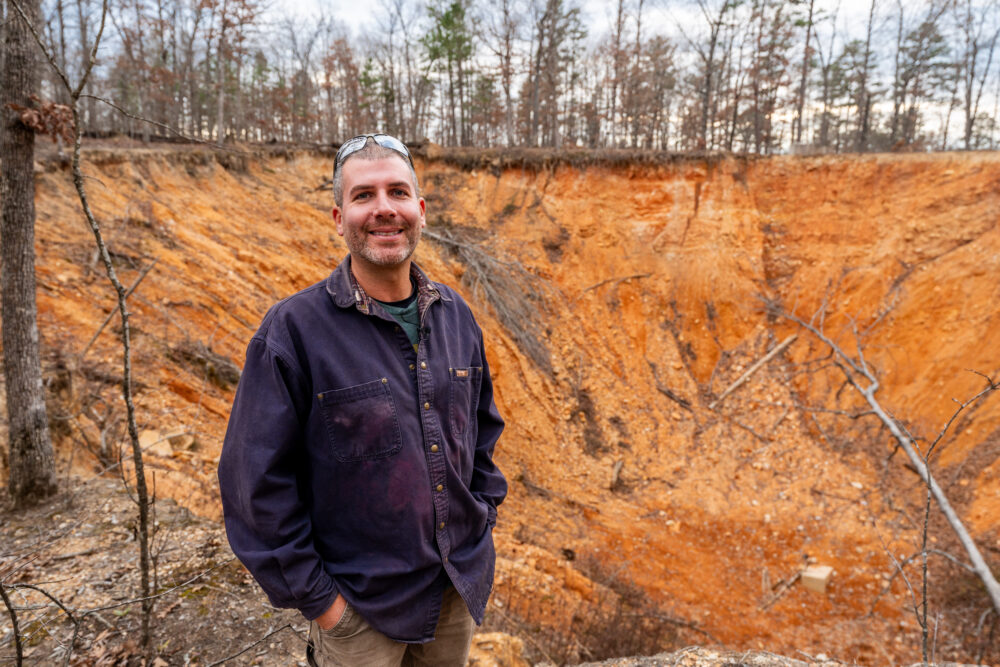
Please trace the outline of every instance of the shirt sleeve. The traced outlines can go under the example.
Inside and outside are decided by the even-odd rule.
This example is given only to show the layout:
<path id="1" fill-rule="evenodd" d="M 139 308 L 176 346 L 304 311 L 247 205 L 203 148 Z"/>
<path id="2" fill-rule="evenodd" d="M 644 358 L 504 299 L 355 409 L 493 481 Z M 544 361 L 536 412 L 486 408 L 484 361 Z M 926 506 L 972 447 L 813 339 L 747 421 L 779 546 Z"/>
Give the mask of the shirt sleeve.
<path id="1" fill-rule="evenodd" d="M 504 428 L 504 422 L 499 413 L 494 402 L 492 382 L 480 331 L 480 352 L 483 363 L 483 373 L 477 411 L 478 431 L 470 490 L 474 497 L 488 506 L 488 522 L 491 527 L 496 525 L 497 508 L 503 501 L 507 492 L 507 482 L 493 460 L 495 446 Z"/>
<path id="2" fill-rule="evenodd" d="M 237 390 L 220 458 L 218 473 L 227 536 L 233 551 L 258 582 L 274 606 L 296 608 L 309 620 L 316 618 L 332 605 L 338 593 L 335 583 L 324 569 L 322 560 L 314 547 L 310 515 L 301 497 L 297 478 L 306 465 L 301 424 L 311 405 L 308 385 L 296 367 L 274 351 L 264 339 L 255 337 L 248 346 L 245 366 Z"/>

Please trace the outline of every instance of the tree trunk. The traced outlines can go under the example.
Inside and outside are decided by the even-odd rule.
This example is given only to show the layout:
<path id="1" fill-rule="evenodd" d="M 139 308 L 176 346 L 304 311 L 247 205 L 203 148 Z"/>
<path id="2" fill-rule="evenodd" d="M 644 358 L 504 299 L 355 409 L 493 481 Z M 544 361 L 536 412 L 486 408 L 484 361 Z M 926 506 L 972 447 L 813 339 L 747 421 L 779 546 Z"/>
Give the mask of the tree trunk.
<path id="1" fill-rule="evenodd" d="M 619 88 L 625 88 L 622 79 L 622 40 L 625 19 L 624 0 L 618 0 L 614 36 L 612 44 L 612 76 L 609 121 L 610 143 L 611 148 L 617 147 L 617 118 L 618 112 L 617 105 Z"/>
<path id="2" fill-rule="evenodd" d="M 226 51 L 227 6 L 224 2 L 220 24 L 220 35 L 217 50 L 217 66 L 216 75 L 217 99 L 216 111 L 217 115 L 216 122 L 216 143 L 219 147 L 223 147 L 225 136 L 225 119 L 224 115 Z"/>
<path id="3" fill-rule="evenodd" d="M 9 492 L 17 505 L 29 505 L 56 492 L 53 451 L 50 440 L 40 365 L 34 262 L 34 132 L 19 121 L 19 115 L 7 106 L 11 103 L 29 107 L 32 103 L 27 97 L 38 89 L 36 48 L 27 25 L 15 8 L 8 7 L 4 44 L 5 56 L 0 82 L 0 112 L 4 121 L 0 135 L 2 220 L 0 229 L 2 297 L 2 335 L 10 452 L 9 469 Z M 30 21 L 37 26 L 39 12 L 39 0 L 23 0 L 19 3 Z"/>
<path id="4" fill-rule="evenodd" d="M 871 97 L 868 87 L 869 64 L 872 53 L 871 46 L 875 11 L 877 0 L 872 0 L 867 24 L 867 32 L 861 77 L 858 110 L 859 115 L 856 148 L 859 152 L 867 150 L 870 125 Z"/>
<path id="5" fill-rule="evenodd" d="M 803 118 L 805 110 L 805 103 L 807 88 L 810 57 L 810 39 L 812 34 L 812 30 L 815 0 L 810 0 L 808 10 L 808 16 L 806 24 L 806 32 L 801 76 L 798 94 L 795 121 L 795 128 L 794 143 L 801 143 L 802 139 L 803 125 Z"/>
<path id="6" fill-rule="evenodd" d="M 88 36 L 88 23 L 89 19 L 84 10 L 84 0 L 76 0 L 79 33 L 80 33 L 81 52 L 88 53 L 90 48 Z M 96 100 L 91 98 L 87 98 L 85 113 L 86 122 L 82 124 L 80 129 L 82 133 L 91 132 L 96 131 Z M 87 94 L 91 94 L 92 89 L 89 81 L 84 89 Z"/>

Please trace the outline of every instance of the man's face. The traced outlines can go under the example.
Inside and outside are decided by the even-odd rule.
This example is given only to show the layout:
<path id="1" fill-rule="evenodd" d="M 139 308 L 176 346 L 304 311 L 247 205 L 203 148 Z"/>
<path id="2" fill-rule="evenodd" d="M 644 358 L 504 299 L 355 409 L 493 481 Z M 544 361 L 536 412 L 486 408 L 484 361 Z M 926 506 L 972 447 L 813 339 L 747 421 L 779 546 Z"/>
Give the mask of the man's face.
<path id="1" fill-rule="evenodd" d="M 341 167 L 343 182 L 343 201 L 341 206 L 333 208 L 333 217 L 339 234 L 344 237 L 354 263 L 363 262 L 375 267 L 392 267 L 401 265 L 409 259 L 419 241 L 421 230 L 425 225 L 425 201 L 417 196 L 408 167 L 401 158 L 392 157 L 370 160 L 359 157 L 347 160 Z"/>

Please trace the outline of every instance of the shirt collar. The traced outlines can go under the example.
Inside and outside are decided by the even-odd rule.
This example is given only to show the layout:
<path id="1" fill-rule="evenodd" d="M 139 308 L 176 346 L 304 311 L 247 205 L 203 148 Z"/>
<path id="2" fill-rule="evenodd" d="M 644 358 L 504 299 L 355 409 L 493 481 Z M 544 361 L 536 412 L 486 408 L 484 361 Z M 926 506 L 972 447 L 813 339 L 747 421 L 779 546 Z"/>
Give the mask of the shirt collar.
<path id="1" fill-rule="evenodd" d="M 358 282 L 350 269 L 351 263 L 351 258 L 349 254 L 327 278 L 325 287 L 335 304 L 343 309 L 354 305 L 360 313 L 371 314 L 373 301 Z M 449 300 L 415 263 L 411 261 L 410 268 L 410 274 L 417 287 L 418 312 L 423 313 L 430 304 L 440 298 Z"/>

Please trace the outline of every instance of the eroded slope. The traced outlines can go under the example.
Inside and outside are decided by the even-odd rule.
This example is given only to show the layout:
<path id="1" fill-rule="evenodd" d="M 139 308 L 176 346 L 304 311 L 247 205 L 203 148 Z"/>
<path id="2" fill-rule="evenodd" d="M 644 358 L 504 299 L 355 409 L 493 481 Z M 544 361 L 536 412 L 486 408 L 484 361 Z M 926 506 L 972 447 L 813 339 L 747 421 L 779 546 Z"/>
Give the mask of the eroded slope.
<path id="1" fill-rule="evenodd" d="M 723 643 L 730 647 L 823 653 L 866 662 L 913 660 L 918 653 L 913 622 L 898 580 L 866 618 L 891 567 L 886 550 L 905 556 L 913 552 L 921 498 L 914 476 L 888 457 L 891 442 L 874 424 L 821 410 L 856 411 L 858 403 L 821 361 L 825 352 L 806 335 L 713 410 L 708 405 L 748 367 L 797 328 L 764 312 L 762 296 L 808 318 L 827 302 L 827 331 L 853 346 L 852 320 L 863 334 L 864 353 L 884 377 L 884 404 L 920 435 L 933 435 L 954 408 L 951 397 L 966 398 L 983 384 L 968 368 L 997 376 L 998 187 L 1000 158 L 984 155 L 688 160 L 660 166 L 463 170 L 440 160 L 418 163 L 433 234 L 418 249 L 418 260 L 433 277 L 460 287 L 484 324 L 499 405 L 509 424 L 497 456 L 512 484 L 496 535 L 500 553 L 494 622 L 544 636 L 547 629 L 580 637 L 562 644 L 564 658 L 587 657 L 587 617 L 610 611 L 632 590 L 640 590 L 668 620 L 661 643 Z M 218 516 L 214 471 L 233 388 L 231 369 L 267 307 L 277 299 L 323 278 L 346 252 L 329 219 L 328 158 L 302 153 L 217 160 L 205 152 L 168 150 L 88 153 L 91 192 L 127 282 L 155 258 L 156 265 L 133 296 L 140 417 L 144 429 L 195 437 L 158 441 L 148 450 L 159 488 L 206 515 Z M 117 439 L 114 379 L 118 354 L 110 327 L 82 360 L 77 356 L 113 304 L 65 172 L 47 165 L 38 187 L 40 318 L 50 369 L 68 368 L 52 391 L 66 412 L 66 441 Z M 994 398 L 980 405 L 942 450 L 942 472 L 977 540 L 996 564 L 1000 523 L 1000 401 Z M 968 579 L 941 568 L 939 605 L 947 612 L 938 655 L 965 660 L 976 651 L 973 622 L 985 603 Z M 837 568 L 826 596 L 779 585 L 800 570 L 806 556 Z M 488 286 L 525 301 L 538 319 L 509 322 L 481 297 Z M 946 527 L 934 527 L 941 546 L 951 545 Z M 75 464 L 95 467 L 92 455 L 76 453 Z"/>

